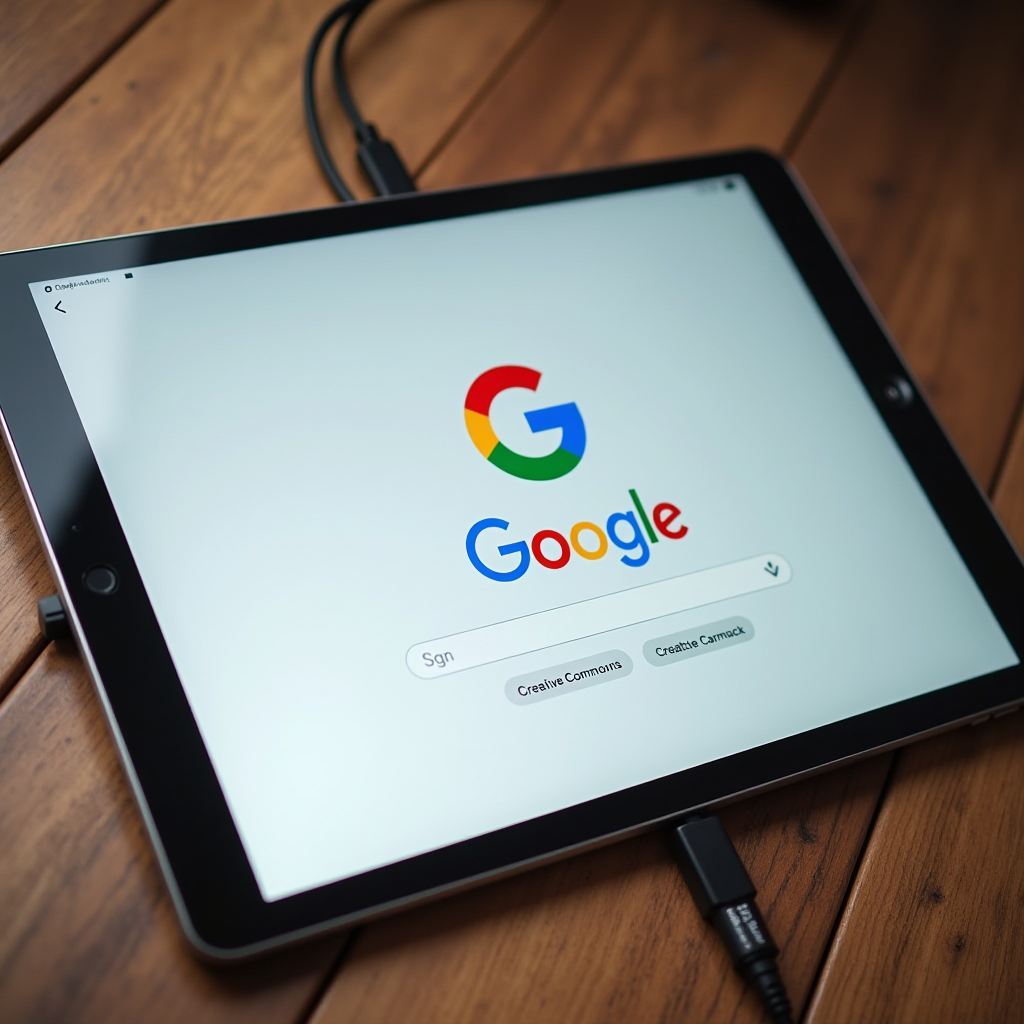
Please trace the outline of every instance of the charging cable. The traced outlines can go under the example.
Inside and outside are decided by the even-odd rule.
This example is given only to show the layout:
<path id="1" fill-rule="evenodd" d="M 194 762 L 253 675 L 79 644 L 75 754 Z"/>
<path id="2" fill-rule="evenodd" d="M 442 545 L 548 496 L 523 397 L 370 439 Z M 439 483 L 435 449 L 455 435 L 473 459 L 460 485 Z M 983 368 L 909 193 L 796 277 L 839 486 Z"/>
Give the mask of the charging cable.
<path id="1" fill-rule="evenodd" d="M 716 817 L 695 817 L 670 831 L 670 847 L 698 910 L 718 931 L 738 972 L 756 992 L 773 1024 L 793 1024 L 790 1003 L 777 966 L 778 949 L 771 937 L 760 911 L 755 902 L 756 890 L 720 820 Z"/>
<path id="2" fill-rule="evenodd" d="M 700 914 L 712 923 L 725 943 L 737 971 L 755 989 L 773 1024 L 792 1024 L 790 1004 L 777 965 L 778 950 L 754 900 L 756 890 L 718 817 L 694 818 L 671 830 L 669 843 Z M 318 55 L 328 33 L 339 22 L 343 22 L 333 47 L 332 66 L 334 89 L 353 126 L 358 148 L 358 159 L 378 195 L 385 196 L 416 191 L 414 182 L 393 144 L 381 138 L 375 126 L 363 119 L 349 88 L 344 67 L 344 50 L 352 29 L 373 0 L 345 0 L 321 21 L 310 43 L 304 65 L 303 94 L 307 127 L 314 152 L 330 185 L 343 203 L 356 201 L 329 153 L 322 131 L 315 98 L 315 72 Z"/>
<path id="3" fill-rule="evenodd" d="M 344 65 L 344 50 L 352 29 L 373 0 L 346 0 L 327 15 L 318 26 L 310 43 L 305 60 L 303 79 L 303 98 L 307 127 L 314 152 L 326 178 L 341 202 L 355 202 L 356 198 L 347 185 L 332 158 L 325 141 L 317 108 L 315 92 L 315 71 L 319 52 L 329 31 L 337 22 L 344 22 L 335 41 L 332 57 L 332 74 L 335 91 L 353 126 L 358 148 L 358 159 L 378 195 L 385 196 L 417 191 L 414 182 L 393 144 L 381 138 L 375 126 L 363 118 L 349 88 Z"/>

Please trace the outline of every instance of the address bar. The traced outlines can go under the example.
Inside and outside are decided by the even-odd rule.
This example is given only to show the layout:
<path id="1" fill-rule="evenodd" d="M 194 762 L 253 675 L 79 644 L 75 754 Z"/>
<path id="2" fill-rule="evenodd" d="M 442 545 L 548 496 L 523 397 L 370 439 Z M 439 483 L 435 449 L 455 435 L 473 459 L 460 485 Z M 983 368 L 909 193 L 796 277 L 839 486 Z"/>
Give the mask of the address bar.
<path id="1" fill-rule="evenodd" d="M 519 617 L 414 645 L 405 655 L 410 672 L 422 679 L 431 679 L 688 610 L 787 583 L 792 576 L 788 561 L 776 554 L 766 554 Z"/>

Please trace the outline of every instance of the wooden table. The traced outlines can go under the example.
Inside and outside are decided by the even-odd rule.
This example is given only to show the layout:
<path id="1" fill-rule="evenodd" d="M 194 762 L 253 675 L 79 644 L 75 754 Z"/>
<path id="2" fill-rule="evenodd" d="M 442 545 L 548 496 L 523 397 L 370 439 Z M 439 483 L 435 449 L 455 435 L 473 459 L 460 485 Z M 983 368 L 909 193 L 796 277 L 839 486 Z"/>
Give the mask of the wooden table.
<path id="1" fill-rule="evenodd" d="M 1024 6 L 1014 0 L 896 0 L 815 5 L 762 0 L 382 0 L 355 36 L 350 62 L 355 91 L 428 188 L 753 144 L 785 152 L 805 178 L 860 272 L 958 447 L 1020 548 L 1024 543 Z M 239 969 L 204 968 L 185 948 L 94 696 L 71 646 L 43 644 L 35 624 L 35 599 L 54 589 L 5 454 L 0 459 L 0 1020 L 7 1022 L 382 1022 L 755 1021 L 761 1016 L 687 899 L 659 835 L 636 839 Z M 304 134 L 298 83 L 303 49 L 328 0 L 0 0 L 0 250 L 330 203 Z M 794 1004 L 807 1021 L 1024 1021 L 1024 714 L 947 735 L 731 806 L 723 815 L 760 888 Z M 332 113 L 327 126 L 348 178 L 358 181 L 345 124 Z"/>

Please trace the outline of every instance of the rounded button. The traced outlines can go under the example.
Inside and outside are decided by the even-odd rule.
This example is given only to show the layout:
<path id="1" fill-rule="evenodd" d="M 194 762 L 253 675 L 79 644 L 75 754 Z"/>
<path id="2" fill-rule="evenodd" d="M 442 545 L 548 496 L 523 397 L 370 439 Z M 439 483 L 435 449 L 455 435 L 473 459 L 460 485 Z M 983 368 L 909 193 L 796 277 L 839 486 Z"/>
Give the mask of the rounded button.
<path id="1" fill-rule="evenodd" d="M 93 593 L 102 596 L 112 595 L 118 588 L 118 577 L 114 569 L 106 565 L 98 565 L 90 568 L 83 575 L 83 582 L 86 588 Z"/>
<path id="2" fill-rule="evenodd" d="M 896 408 L 902 408 L 908 406 L 913 401 L 914 395 L 912 387 L 904 377 L 894 374 L 882 377 L 877 386 L 878 395 L 886 405 Z"/>

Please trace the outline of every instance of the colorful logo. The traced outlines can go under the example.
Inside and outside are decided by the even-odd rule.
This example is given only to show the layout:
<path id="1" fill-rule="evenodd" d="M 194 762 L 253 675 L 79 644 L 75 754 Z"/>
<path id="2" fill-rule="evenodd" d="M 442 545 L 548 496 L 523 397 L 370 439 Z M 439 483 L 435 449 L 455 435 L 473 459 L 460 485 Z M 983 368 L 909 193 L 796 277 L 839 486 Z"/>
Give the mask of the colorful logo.
<path id="1" fill-rule="evenodd" d="M 465 401 L 465 420 L 470 437 L 476 447 L 486 459 L 498 468 L 518 478 L 533 480 L 553 480 L 568 474 L 581 461 L 586 445 L 586 433 L 582 417 L 575 402 L 526 412 L 525 417 L 533 434 L 560 428 L 562 433 L 559 448 L 546 456 L 532 457 L 518 454 L 499 441 L 490 423 L 490 406 L 496 395 L 510 388 L 523 388 L 536 392 L 541 378 L 540 372 L 522 366 L 499 366 L 484 372 L 471 385 Z"/>
<path id="2" fill-rule="evenodd" d="M 521 578 L 531 566 L 531 558 L 547 569 L 557 570 L 567 566 L 573 553 L 588 561 L 601 560 L 610 550 L 609 542 L 620 552 L 619 559 L 627 567 L 638 568 L 648 564 L 652 545 L 659 542 L 659 536 L 671 540 L 680 540 L 688 534 L 689 529 L 681 520 L 682 513 L 676 505 L 666 502 L 654 505 L 650 518 L 635 489 L 628 490 L 634 511 L 614 512 L 607 517 L 604 528 L 589 520 L 581 520 L 573 525 L 566 536 L 555 529 L 543 529 L 535 533 L 529 544 L 524 537 L 511 543 L 497 544 L 491 531 L 507 532 L 511 526 L 507 520 L 495 517 L 482 519 L 471 527 L 466 538 L 466 551 L 470 562 L 476 570 L 489 579 L 500 582 L 510 582 Z M 487 561 L 480 555 L 482 545 Z M 485 532 L 489 537 L 480 541 Z"/>

